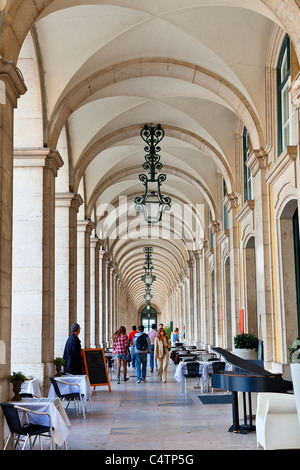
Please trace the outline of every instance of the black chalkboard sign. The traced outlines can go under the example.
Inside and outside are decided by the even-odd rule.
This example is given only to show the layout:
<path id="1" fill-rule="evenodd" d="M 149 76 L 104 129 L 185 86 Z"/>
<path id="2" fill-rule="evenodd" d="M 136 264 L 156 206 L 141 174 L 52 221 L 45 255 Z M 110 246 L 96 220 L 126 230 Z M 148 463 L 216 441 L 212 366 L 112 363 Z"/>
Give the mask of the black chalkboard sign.
<path id="1" fill-rule="evenodd" d="M 85 369 L 85 372 L 89 379 L 91 386 L 103 386 L 107 385 L 109 388 L 109 392 L 111 389 L 107 367 L 104 353 L 104 349 L 99 348 L 99 349 L 82 349 Z"/>

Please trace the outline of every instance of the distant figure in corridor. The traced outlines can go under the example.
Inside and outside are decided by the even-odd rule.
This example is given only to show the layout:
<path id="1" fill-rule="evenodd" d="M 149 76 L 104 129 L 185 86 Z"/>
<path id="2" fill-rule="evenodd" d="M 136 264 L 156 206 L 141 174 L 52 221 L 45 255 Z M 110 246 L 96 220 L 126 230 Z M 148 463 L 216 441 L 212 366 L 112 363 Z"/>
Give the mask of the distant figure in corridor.
<path id="1" fill-rule="evenodd" d="M 177 342 L 179 342 L 179 328 L 175 328 L 173 335 L 173 340 L 174 344 Z"/>
<path id="2" fill-rule="evenodd" d="M 64 361 L 65 359 L 64 371 L 73 375 L 83 375 L 82 367 L 81 344 L 81 342 L 78 337 L 80 333 L 80 326 L 78 323 L 74 323 L 71 327 L 72 334 L 69 337 L 66 342 L 63 355 Z"/>
<path id="3" fill-rule="evenodd" d="M 120 378 L 121 366 L 123 363 L 123 372 L 124 382 L 130 379 L 126 377 L 127 373 L 127 363 L 126 356 L 129 345 L 128 337 L 126 334 L 126 328 L 122 325 L 113 335 L 112 340 L 113 338 L 113 354 L 115 355 L 117 363 L 117 384 L 120 384 Z"/>
<path id="4" fill-rule="evenodd" d="M 151 348 L 150 357 L 150 371 L 153 372 L 154 364 L 154 345 L 157 334 L 156 324 L 152 324 L 151 329 L 148 334 L 149 337 L 151 341 L 151 343 L 150 350 Z M 157 361 L 155 361 L 156 369 L 157 371 Z"/>
<path id="5" fill-rule="evenodd" d="M 151 341 L 148 336 L 144 331 L 144 326 L 140 325 L 138 328 L 138 333 L 134 337 L 133 342 L 134 352 L 136 360 L 137 383 L 141 383 L 141 381 L 146 382 L 147 360 L 147 354 L 150 354 L 151 350 L 150 351 Z"/>
<path id="6" fill-rule="evenodd" d="M 133 325 L 132 327 L 132 331 L 130 332 L 128 336 L 130 345 L 131 356 L 131 360 L 132 366 L 134 369 L 136 366 L 135 361 L 136 363 L 135 358 L 133 344 L 133 337 L 134 337 L 136 333 L 138 333 L 136 325 Z"/>
<path id="7" fill-rule="evenodd" d="M 163 383 L 167 383 L 167 372 L 169 360 L 169 349 L 171 348 L 171 344 L 168 338 L 164 329 L 160 328 L 157 335 L 155 339 L 155 346 L 154 355 L 157 360 L 158 364 L 158 375 L 160 379 Z"/>

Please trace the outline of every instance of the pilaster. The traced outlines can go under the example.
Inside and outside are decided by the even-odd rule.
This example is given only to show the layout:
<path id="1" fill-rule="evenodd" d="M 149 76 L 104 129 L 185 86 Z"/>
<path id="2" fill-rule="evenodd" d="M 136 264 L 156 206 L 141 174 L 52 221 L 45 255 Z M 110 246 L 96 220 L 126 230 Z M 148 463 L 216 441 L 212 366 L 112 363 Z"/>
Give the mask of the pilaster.
<path id="1" fill-rule="evenodd" d="M 13 283 L 14 297 L 13 311 L 14 339 L 13 356 L 12 360 L 14 367 L 28 374 L 36 376 L 42 383 L 52 372 L 54 352 L 55 257 L 55 179 L 58 169 L 64 164 L 57 150 L 47 148 L 15 149 L 14 166 L 14 259 Z M 24 348 L 30 352 L 24 358 Z M 24 320 L 26 325 L 26 333 L 24 329 Z"/>

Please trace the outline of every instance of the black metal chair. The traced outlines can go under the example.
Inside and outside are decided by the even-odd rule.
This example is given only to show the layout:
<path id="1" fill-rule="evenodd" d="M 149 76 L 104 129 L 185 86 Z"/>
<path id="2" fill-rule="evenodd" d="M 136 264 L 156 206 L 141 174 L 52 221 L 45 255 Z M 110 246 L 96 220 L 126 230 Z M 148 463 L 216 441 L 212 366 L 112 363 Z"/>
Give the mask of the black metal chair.
<path id="1" fill-rule="evenodd" d="M 22 450 L 24 450 L 28 441 L 30 445 L 30 450 L 34 445 L 37 437 L 39 437 L 40 449 L 42 449 L 42 442 L 40 438 L 42 436 L 50 437 L 50 450 L 54 449 L 53 430 L 51 417 L 48 413 L 42 412 L 37 412 L 18 405 L 16 405 L 9 403 L 0 403 L 10 432 L 5 442 L 4 449 L 5 451 L 11 438 L 15 441 L 15 449 L 20 441 L 24 442 Z M 41 415 L 47 415 L 49 420 L 49 424 L 48 426 L 30 423 L 30 414 Z M 25 413 L 26 419 L 25 424 L 21 424 L 19 412 Z M 31 442 L 31 437 L 35 436 L 34 443 Z M 21 439 L 23 435 L 25 439 Z"/>
<path id="2" fill-rule="evenodd" d="M 200 380 L 202 373 L 201 375 L 201 370 L 199 366 L 200 366 L 199 362 L 196 361 L 186 362 L 186 369 L 187 367 L 186 373 L 183 374 L 185 379 L 185 393 L 187 393 L 187 379 L 190 378 L 196 378 L 198 379 L 197 384 L 198 389 L 199 387 Z"/>
<path id="3" fill-rule="evenodd" d="M 66 382 L 60 379 L 54 379 L 53 377 L 49 377 L 50 380 L 54 388 L 55 394 L 60 398 L 62 402 L 66 401 L 68 402 L 66 408 L 67 409 L 71 401 L 74 401 L 75 411 L 76 409 L 76 413 L 78 416 L 78 409 L 77 404 L 80 403 L 81 408 L 84 419 L 86 418 L 85 413 L 85 408 L 82 397 L 83 396 L 80 392 L 80 389 L 79 384 Z M 60 391 L 58 383 L 61 383 L 70 386 L 74 386 L 78 388 L 78 392 L 74 392 L 66 394 L 62 394 Z"/>
<path id="4" fill-rule="evenodd" d="M 217 373 L 221 372 L 225 370 L 225 362 L 221 361 L 217 361 L 212 363 L 213 373 Z M 212 391 L 213 394 L 213 387 L 211 387 Z"/>
<path id="5" fill-rule="evenodd" d="M 217 373 L 225 370 L 225 362 L 219 361 L 217 361 L 212 363 L 213 373 Z"/>

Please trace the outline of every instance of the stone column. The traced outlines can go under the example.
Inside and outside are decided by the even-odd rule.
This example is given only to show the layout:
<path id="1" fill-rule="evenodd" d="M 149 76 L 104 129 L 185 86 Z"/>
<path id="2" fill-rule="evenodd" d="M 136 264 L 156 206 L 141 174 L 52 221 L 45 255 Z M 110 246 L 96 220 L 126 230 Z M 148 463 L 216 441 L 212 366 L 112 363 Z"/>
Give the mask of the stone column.
<path id="1" fill-rule="evenodd" d="M 1 190 L 0 199 L 0 397 L 1 401 L 7 401 L 11 396 L 11 386 L 7 380 L 7 376 L 11 374 L 11 339 L 12 287 L 12 235 L 13 227 L 12 223 L 13 219 L 13 144 L 14 120 L 14 110 L 17 106 L 17 99 L 26 92 L 26 86 L 18 70 L 12 62 L 5 61 L 0 57 L 0 130 L 1 134 L 0 149 L 0 186 Z M 0 431 L 0 442 L 3 442 L 2 420 L 1 418 Z"/>
<path id="2" fill-rule="evenodd" d="M 100 276 L 99 283 L 100 288 L 99 297 L 99 315 L 100 337 L 100 344 L 102 348 L 106 348 L 106 333 L 105 335 L 106 329 L 106 252 L 102 248 L 99 252 L 99 278 Z"/>
<path id="3" fill-rule="evenodd" d="M 110 314 L 109 333 L 109 337 L 111 338 L 115 330 L 115 270 L 113 266 L 111 266 L 110 273 Z"/>
<path id="4" fill-rule="evenodd" d="M 111 285 L 111 277 L 110 275 L 111 263 L 109 259 L 110 258 L 106 258 L 105 263 L 106 269 L 105 278 L 106 282 L 105 287 L 105 303 L 106 307 L 105 314 L 105 340 L 107 347 L 109 347 L 111 339 L 110 323 L 111 315 L 111 291 L 110 293 Z"/>
<path id="5" fill-rule="evenodd" d="M 253 192 L 255 195 L 255 205 L 254 214 L 256 233 L 255 243 L 256 263 L 257 308 L 258 316 L 258 331 L 261 331 L 264 342 L 264 358 L 267 362 L 274 360 L 275 356 L 274 343 L 273 317 L 272 306 L 272 289 L 271 266 L 270 256 L 271 256 L 269 227 L 270 227 L 268 186 L 267 187 L 266 178 L 268 167 L 268 156 L 265 151 L 255 150 L 249 158 L 247 162 L 252 174 L 253 180 Z"/>
<path id="6" fill-rule="evenodd" d="M 46 148 L 20 149 L 14 151 L 14 234 L 13 257 L 13 313 L 12 320 L 14 333 L 12 343 L 12 365 L 15 370 L 20 370 L 24 373 L 37 377 L 42 383 L 53 371 L 54 348 L 55 258 L 55 179 L 58 169 L 64 164 L 57 150 Z"/>
<path id="7" fill-rule="evenodd" d="M 95 225 L 89 220 L 83 220 L 78 222 L 77 226 L 78 234 L 78 245 L 77 254 L 78 258 L 77 267 L 78 271 L 77 276 L 77 284 L 78 288 L 77 295 L 77 320 L 81 327 L 81 332 L 80 336 L 82 348 L 90 348 L 90 271 L 90 241 L 91 233 Z"/>
<path id="8" fill-rule="evenodd" d="M 224 203 L 228 212 L 229 222 L 229 242 L 230 264 L 230 287 L 231 291 L 230 295 L 231 299 L 231 312 L 232 338 L 238 334 L 239 334 L 239 312 L 241 303 L 240 294 L 240 274 L 239 270 L 240 262 L 240 253 L 239 251 L 240 247 L 238 223 L 236 219 L 238 212 L 238 194 L 233 193 L 225 196 Z M 233 344 L 228 346 L 233 348 Z"/>
<path id="9" fill-rule="evenodd" d="M 181 331 L 184 333 L 185 337 L 185 342 L 187 339 L 187 328 L 186 307 L 186 296 L 185 291 L 186 293 L 186 288 L 185 277 L 183 272 L 181 272 L 180 275 L 180 282 L 181 280 L 180 289 L 180 310 L 182 326 Z"/>
<path id="10" fill-rule="evenodd" d="M 207 240 L 203 240 L 203 277 L 204 281 L 203 286 L 203 296 L 204 300 L 203 319 L 203 339 L 204 347 L 207 347 L 210 343 L 210 300 L 209 265 L 209 257 L 211 253 L 209 249 Z"/>
<path id="11" fill-rule="evenodd" d="M 190 338 L 191 344 L 194 344 L 195 340 L 195 329 L 194 325 L 195 321 L 195 306 L 194 304 L 195 300 L 194 269 L 194 259 L 190 258 L 187 262 L 188 268 L 189 290 L 189 302 L 188 300 L 189 308 L 189 326 Z"/>
<path id="12" fill-rule="evenodd" d="M 220 251 L 220 247 L 217 241 L 218 235 L 220 231 L 220 222 L 216 220 L 211 222 L 210 229 L 212 232 L 214 240 L 214 249 L 213 253 L 214 261 L 214 277 L 215 281 L 214 290 L 215 308 L 213 313 L 214 315 L 214 323 L 215 330 L 212 334 L 211 340 L 213 345 L 222 346 L 222 311 L 221 307 L 222 303 L 221 296 L 222 295 L 221 288 L 221 274 L 222 266 Z"/>
<path id="13" fill-rule="evenodd" d="M 90 330 L 91 340 L 90 342 L 91 348 L 100 348 L 99 323 L 99 286 L 100 282 L 99 263 L 99 250 L 101 243 L 97 237 L 93 237 L 90 241 L 91 250 L 90 254 L 91 268 L 90 275 L 91 273 L 91 284 L 90 307 Z"/>
<path id="14" fill-rule="evenodd" d="M 77 239 L 77 229 L 76 232 L 76 237 L 74 237 L 74 225 L 72 220 L 77 218 L 77 214 L 80 206 L 83 202 L 81 197 L 70 192 L 66 193 L 56 193 L 55 198 L 55 295 L 55 357 L 59 356 L 62 357 L 66 340 L 71 332 L 70 328 L 72 323 L 76 322 L 76 299 L 77 283 L 76 286 L 76 291 L 74 291 L 74 281 L 77 277 L 77 262 L 74 262 L 74 257 L 77 261 L 76 245 L 74 250 L 74 238 Z"/>
<path id="15" fill-rule="evenodd" d="M 201 339 L 201 306 L 202 308 L 201 301 L 201 270 L 200 259 L 202 255 L 201 250 L 194 251 L 195 265 L 195 304 L 194 311 L 195 321 L 194 325 L 195 331 L 195 338 L 197 347 L 200 347 Z"/>

